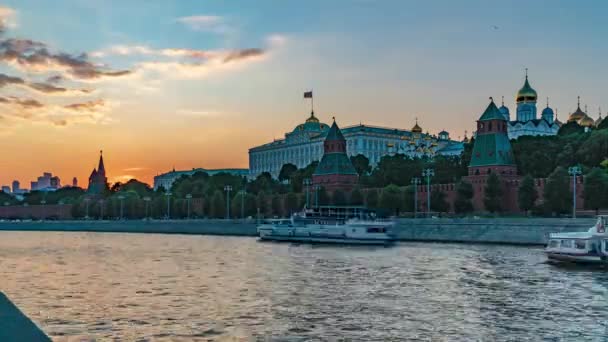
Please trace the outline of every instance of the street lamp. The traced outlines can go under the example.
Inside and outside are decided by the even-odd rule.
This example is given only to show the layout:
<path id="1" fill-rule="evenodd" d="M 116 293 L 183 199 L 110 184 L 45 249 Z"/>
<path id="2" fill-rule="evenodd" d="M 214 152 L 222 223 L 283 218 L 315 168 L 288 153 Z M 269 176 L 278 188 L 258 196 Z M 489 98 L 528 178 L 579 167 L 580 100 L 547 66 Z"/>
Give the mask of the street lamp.
<path id="1" fill-rule="evenodd" d="M 422 175 L 424 177 L 426 177 L 427 181 L 427 215 L 430 216 L 431 209 L 430 190 L 430 178 L 434 176 L 434 170 L 429 168 L 423 170 Z"/>
<path id="2" fill-rule="evenodd" d="M 303 180 L 303 183 L 305 187 L 306 191 L 306 208 L 309 208 L 309 188 L 312 183 L 311 179 L 309 178 L 307 178 Z"/>
<path id="3" fill-rule="evenodd" d="M 119 195 L 118 198 L 120 201 L 120 220 L 124 219 L 123 218 L 124 201 L 125 197 L 123 195 Z"/>
<path id="4" fill-rule="evenodd" d="M 85 219 L 89 219 L 89 206 L 90 198 L 86 198 L 84 199 L 85 203 L 85 206 L 86 210 Z"/>
<path id="5" fill-rule="evenodd" d="M 145 215 L 146 219 L 149 218 L 148 212 L 149 208 L 149 203 L 151 200 L 151 198 L 147 196 L 142 199 L 145 201 Z"/>
<path id="6" fill-rule="evenodd" d="M 414 218 L 417 218 L 417 198 L 418 186 L 421 182 L 421 179 L 418 177 L 414 177 L 413 179 L 412 177 L 411 183 L 414 187 Z"/>
<path id="7" fill-rule="evenodd" d="M 170 198 L 172 195 L 172 193 L 170 192 L 168 192 L 164 195 L 167 196 L 167 219 L 170 219 Z"/>
<path id="8" fill-rule="evenodd" d="M 319 207 L 319 192 L 321 188 L 321 186 L 317 184 L 318 185 L 314 185 L 313 188 L 315 192 L 315 206 L 318 207 Z"/>
<path id="9" fill-rule="evenodd" d="M 226 219 L 230 219 L 230 193 L 232 190 L 232 186 L 228 185 L 227 184 L 224 188 L 224 190 L 227 194 L 226 197 Z"/>
<path id="10" fill-rule="evenodd" d="M 246 195 L 246 191 L 245 190 L 241 190 L 237 193 L 241 195 L 241 217 L 242 219 L 246 218 L 244 216 L 244 196 Z"/>
<path id="11" fill-rule="evenodd" d="M 187 217 L 189 220 L 190 216 L 190 202 L 192 198 L 192 195 L 191 194 L 188 194 L 184 197 L 186 197 L 187 203 Z"/>
<path id="12" fill-rule="evenodd" d="M 577 195 L 576 190 L 577 176 L 581 175 L 582 173 L 581 168 L 578 166 L 572 166 L 574 167 L 569 167 L 568 170 L 569 175 L 573 176 L 573 211 L 572 215 L 573 219 L 576 219 L 576 203 Z"/>

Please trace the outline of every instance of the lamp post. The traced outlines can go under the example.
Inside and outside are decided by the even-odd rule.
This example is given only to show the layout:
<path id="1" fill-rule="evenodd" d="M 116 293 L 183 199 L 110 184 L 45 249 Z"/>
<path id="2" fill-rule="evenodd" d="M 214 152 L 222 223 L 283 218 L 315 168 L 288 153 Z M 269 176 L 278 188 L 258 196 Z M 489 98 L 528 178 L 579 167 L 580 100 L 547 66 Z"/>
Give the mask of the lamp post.
<path id="1" fill-rule="evenodd" d="M 86 198 L 84 199 L 85 203 L 85 209 L 86 207 L 85 212 L 86 212 L 85 216 L 85 220 L 88 220 L 89 218 L 89 206 L 90 198 Z"/>
<path id="2" fill-rule="evenodd" d="M 421 182 L 421 179 L 418 177 L 414 177 L 413 179 L 412 177 L 411 183 L 414 187 L 414 218 L 417 218 L 417 196 L 418 186 Z"/>
<path id="3" fill-rule="evenodd" d="M 242 219 L 246 218 L 244 216 L 244 197 L 246 193 L 246 191 L 244 190 L 240 190 L 239 193 L 241 196 L 241 217 Z"/>
<path id="4" fill-rule="evenodd" d="M 427 183 L 427 216 L 430 216 L 431 209 L 430 190 L 430 178 L 435 175 L 434 174 L 434 170 L 432 169 L 428 168 L 423 170 L 422 175 L 424 177 L 426 177 Z"/>
<path id="5" fill-rule="evenodd" d="M 143 198 L 143 199 L 145 203 L 145 218 L 148 219 L 149 217 L 148 213 L 149 207 L 149 203 L 151 200 L 151 198 L 147 196 Z"/>
<path id="6" fill-rule="evenodd" d="M 124 201 L 125 197 L 123 195 L 119 195 L 118 198 L 120 201 L 120 220 L 123 220 L 124 205 Z"/>
<path id="7" fill-rule="evenodd" d="M 582 172 L 580 167 L 578 166 L 568 167 L 568 172 L 572 177 L 573 175 L 573 209 L 572 218 L 576 220 L 576 203 L 577 195 L 576 190 L 577 176 L 581 175 Z"/>
<path id="8" fill-rule="evenodd" d="M 167 220 L 170 219 L 170 198 L 172 195 L 172 193 L 171 192 L 167 192 L 165 195 L 167 196 Z"/>
<path id="9" fill-rule="evenodd" d="M 227 194 L 226 197 L 226 219 L 230 219 L 230 193 L 232 190 L 232 186 L 228 185 L 227 184 L 224 188 L 224 192 L 225 190 Z"/>
<path id="10" fill-rule="evenodd" d="M 190 202 L 192 198 L 192 195 L 190 194 L 188 194 L 184 197 L 186 197 L 187 203 L 187 219 L 190 219 Z"/>
<path id="11" fill-rule="evenodd" d="M 320 185 L 315 185 L 313 186 L 315 193 L 315 206 L 318 207 L 319 207 L 319 192 L 321 188 Z"/>
<path id="12" fill-rule="evenodd" d="M 99 201 L 100 207 L 100 220 L 103 220 L 104 208 L 104 201 L 103 199 Z"/>
<path id="13" fill-rule="evenodd" d="M 310 178 L 307 178 L 303 180 L 303 183 L 305 187 L 306 195 L 306 208 L 309 208 L 309 188 L 312 183 Z"/>

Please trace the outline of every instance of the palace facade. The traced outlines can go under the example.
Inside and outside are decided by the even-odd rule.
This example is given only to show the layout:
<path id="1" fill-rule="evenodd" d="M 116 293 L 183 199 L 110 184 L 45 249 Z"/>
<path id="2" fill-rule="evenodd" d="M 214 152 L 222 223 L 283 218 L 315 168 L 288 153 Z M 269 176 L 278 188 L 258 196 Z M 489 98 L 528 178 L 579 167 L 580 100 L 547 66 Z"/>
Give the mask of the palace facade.
<path id="1" fill-rule="evenodd" d="M 464 149 L 464 143 L 457 141 L 451 140 L 448 132 L 443 131 L 435 135 L 424 133 L 417 121 L 411 130 L 373 126 L 362 124 L 346 127 L 340 130 L 346 142 L 346 153 L 348 157 L 361 154 L 368 158 L 372 166 L 377 165 L 382 157 L 387 155 L 402 154 L 412 157 L 432 157 L 436 155 L 460 155 Z M 296 126 L 294 130 L 285 134 L 285 138 L 249 149 L 249 162 L 250 178 L 254 178 L 264 172 L 268 172 L 276 178 L 284 164 L 290 163 L 300 168 L 304 168 L 312 162 L 321 160 L 324 152 L 324 142 L 327 135 L 330 130 L 330 126 L 321 122 L 312 111 L 310 117 L 303 123 Z"/>

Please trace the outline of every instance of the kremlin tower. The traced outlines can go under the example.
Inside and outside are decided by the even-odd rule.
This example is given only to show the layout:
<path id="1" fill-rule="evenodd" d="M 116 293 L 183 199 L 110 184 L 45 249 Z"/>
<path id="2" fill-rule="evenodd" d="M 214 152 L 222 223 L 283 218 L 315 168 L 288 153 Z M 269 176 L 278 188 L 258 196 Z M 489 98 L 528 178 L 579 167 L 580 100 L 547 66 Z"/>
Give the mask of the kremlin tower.
<path id="1" fill-rule="evenodd" d="M 346 153 L 346 141 L 341 131 L 337 125 L 334 117 L 334 121 L 327 134 L 324 143 L 324 153 L 322 158 L 312 176 L 313 184 L 321 186 L 330 191 L 339 189 L 349 191 L 357 184 L 358 179 L 358 175 Z"/>
<path id="2" fill-rule="evenodd" d="M 99 162 L 97 169 L 94 168 L 89 178 L 89 182 L 87 191 L 89 194 L 98 195 L 103 193 L 108 187 L 106 173 L 103 158 L 102 151 L 100 151 L 100 155 Z"/>

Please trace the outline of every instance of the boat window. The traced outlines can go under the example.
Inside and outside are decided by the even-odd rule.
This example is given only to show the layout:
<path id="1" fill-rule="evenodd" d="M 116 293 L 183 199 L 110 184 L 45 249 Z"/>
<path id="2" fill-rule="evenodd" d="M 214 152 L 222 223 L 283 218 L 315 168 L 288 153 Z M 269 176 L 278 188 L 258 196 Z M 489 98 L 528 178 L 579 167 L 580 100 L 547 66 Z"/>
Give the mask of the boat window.
<path id="1" fill-rule="evenodd" d="M 559 245 L 559 241 L 557 240 L 550 240 L 549 245 L 549 247 L 553 248 L 557 248 Z"/>
<path id="2" fill-rule="evenodd" d="M 369 233 L 382 233 L 384 232 L 384 228 L 378 227 L 370 227 L 372 228 L 368 228 L 367 231 Z"/>
<path id="3" fill-rule="evenodd" d="M 575 243 L 575 247 L 578 249 L 586 249 L 586 241 L 584 240 L 576 240 Z"/>
<path id="4" fill-rule="evenodd" d="M 574 243 L 573 242 L 572 240 L 561 240 L 561 247 L 566 248 L 573 248 Z"/>

